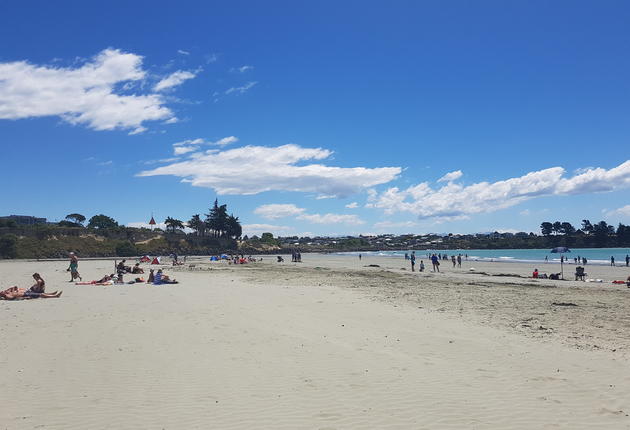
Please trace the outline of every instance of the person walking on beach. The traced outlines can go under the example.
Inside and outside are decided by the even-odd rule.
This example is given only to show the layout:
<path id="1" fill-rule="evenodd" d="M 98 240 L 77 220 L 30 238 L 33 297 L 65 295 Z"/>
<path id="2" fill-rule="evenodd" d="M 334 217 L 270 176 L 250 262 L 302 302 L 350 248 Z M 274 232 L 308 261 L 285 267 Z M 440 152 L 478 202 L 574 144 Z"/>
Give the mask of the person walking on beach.
<path id="1" fill-rule="evenodd" d="M 627 267 L 629 267 L 630 265 L 630 255 L 627 254 L 625 258 L 626 266 Z"/>
<path id="2" fill-rule="evenodd" d="M 457 262 L 458 268 L 461 268 L 461 264 L 462 260 L 461 255 L 460 253 L 457 257 Z"/>
<path id="3" fill-rule="evenodd" d="M 452 255 L 451 257 L 451 261 L 454 269 L 456 266 L 456 259 L 455 255 Z"/>
<path id="4" fill-rule="evenodd" d="M 433 254 L 431 258 L 433 268 L 433 272 L 439 272 L 439 263 L 440 265 L 438 258 L 436 254 Z"/>
<path id="5" fill-rule="evenodd" d="M 614 256 L 611 256 L 610 260 L 611 264 L 610 264 L 613 268 L 615 265 L 615 261 Z"/>
<path id="6" fill-rule="evenodd" d="M 549 262 L 548 261 L 548 256 L 545 256 L 545 263 Z"/>
<path id="7" fill-rule="evenodd" d="M 73 281 L 78 278 L 81 282 L 82 280 L 78 271 L 78 258 L 73 251 L 69 253 L 70 261 L 69 268 L 66 270 L 70 271 L 71 276 L 71 280 L 68 282 L 73 282 Z"/>
<path id="8" fill-rule="evenodd" d="M 362 254 L 360 253 L 359 253 L 359 258 L 360 262 L 362 258 Z"/>
<path id="9" fill-rule="evenodd" d="M 412 252 L 411 257 L 410 255 L 411 267 L 412 272 L 415 272 L 415 263 L 416 259 L 415 252 Z"/>

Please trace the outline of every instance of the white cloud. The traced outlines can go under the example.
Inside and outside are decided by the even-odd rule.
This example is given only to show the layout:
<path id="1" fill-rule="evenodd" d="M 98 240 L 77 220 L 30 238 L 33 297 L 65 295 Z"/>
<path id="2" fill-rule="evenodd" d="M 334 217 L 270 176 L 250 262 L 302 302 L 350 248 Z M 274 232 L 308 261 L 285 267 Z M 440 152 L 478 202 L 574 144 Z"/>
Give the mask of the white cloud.
<path id="1" fill-rule="evenodd" d="M 457 170 L 457 171 L 450 172 L 441 177 L 437 182 L 451 182 L 456 180 L 460 178 L 463 174 L 461 170 Z"/>
<path id="2" fill-rule="evenodd" d="M 218 194 L 230 194 L 251 195 L 274 190 L 305 192 L 341 197 L 353 194 L 372 186 L 389 182 L 397 177 L 402 170 L 398 167 L 388 167 L 374 168 L 356 167 L 352 168 L 332 167 L 321 164 L 296 165 L 298 163 L 311 160 L 322 160 L 328 158 L 333 152 L 320 148 L 305 148 L 292 144 L 276 147 L 248 146 L 209 153 L 196 152 L 191 159 L 156 168 L 152 170 L 140 172 L 137 176 L 174 175 L 195 186 L 215 189 Z"/>
<path id="3" fill-rule="evenodd" d="M 245 73 L 246 72 L 254 69 L 254 67 L 250 65 L 246 65 L 239 67 L 235 68 L 231 68 L 230 71 L 231 72 Z"/>
<path id="4" fill-rule="evenodd" d="M 170 158 L 166 158 L 154 160 L 149 160 L 141 161 L 141 164 L 148 165 L 162 163 L 167 163 L 176 161 L 180 159 L 179 157 L 168 157 Z"/>
<path id="5" fill-rule="evenodd" d="M 36 66 L 23 61 L 4 63 L 0 63 L 0 119 L 18 119 L 49 116 L 58 116 L 67 122 L 73 124 L 82 124 L 96 130 L 128 129 L 137 134 L 147 129 L 142 125 L 145 121 L 166 120 L 174 118 L 172 111 L 164 105 L 164 100 L 159 94 L 129 95 L 121 95 L 117 89 L 119 84 L 143 80 L 147 74 L 142 68 L 142 57 L 131 53 L 127 53 L 114 49 L 105 49 L 88 62 L 77 68 L 64 68 L 52 66 Z"/>
<path id="6" fill-rule="evenodd" d="M 186 55 L 186 56 L 190 55 L 190 52 L 183 50 L 179 49 L 178 51 L 177 49 L 177 53 L 178 53 L 182 55 Z"/>
<path id="7" fill-rule="evenodd" d="M 174 155 L 179 155 L 197 151 L 201 145 L 208 145 L 225 146 L 232 143 L 238 142 L 238 138 L 234 136 L 228 136 L 215 141 L 206 140 L 201 138 L 184 140 L 173 144 L 174 150 Z"/>
<path id="8" fill-rule="evenodd" d="M 234 93 L 243 94 L 256 85 L 259 82 L 253 81 L 249 82 L 244 85 L 240 87 L 232 87 L 225 91 L 225 94 L 228 95 Z"/>
<path id="9" fill-rule="evenodd" d="M 350 209 L 354 209 L 358 207 L 358 203 L 356 202 L 352 202 L 346 205 L 345 206 L 345 207 Z"/>
<path id="10" fill-rule="evenodd" d="M 209 64 L 214 63 L 218 61 L 218 55 L 214 53 L 212 53 L 204 56 L 206 63 Z"/>
<path id="11" fill-rule="evenodd" d="M 293 204 L 268 204 L 257 207 L 254 211 L 254 213 L 263 217 L 267 219 L 275 219 L 287 217 L 300 215 L 304 213 L 306 209 L 300 208 Z"/>
<path id="12" fill-rule="evenodd" d="M 193 146 L 175 146 L 173 149 L 174 155 L 182 155 L 188 153 L 193 152 L 197 150 L 197 148 Z"/>
<path id="13" fill-rule="evenodd" d="M 259 207 L 254 210 L 254 213 L 268 219 L 274 219 L 290 217 L 294 217 L 299 220 L 302 220 L 317 224 L 334 224 L 341 223 L 358 225 L 364 223 L 358 216 L 354 215 L 335 214 L 331 213 L 323 214 L 308 214 L 304 208 L 300 208 L 293 204 L 267 204 Z"/>
<path id="14" fill-rule="evenodd" d="M 608 170 L 600 168 L 590 169 L 569 178 L 563 178 L 565 171 L 561 166 L 528 173 L 522 176 L 492 183 L 482 182 L 464 186 L 450 182 L 438 189 L 433 189 L 426 182 L 401 190 L 395 187 L 379 194 L 369 190 L 368 206 L 383 209 L 386 213 L 405 212 L 416 214 L 421 218 L 438 217 L 442 219 L 460 219 L 472 214 L 492 212 L 501 209 L 507 208 L 537 197 L 582 194 L 611 191 L 630 187 L 630 159 L 619 166 Z"/>
<path id="15" fill-rule="evenodd" d="M 630 205 L 625 205 L 625 206 L 612 210 L 604 212 L 607 217 L 619 217 L 623 219 L 627 219 L 626 218 L 630 219 Z"/>
<path id="16" fill-rule="evenodd" d="M 210 145 L 225 146 L 234 143 L 238 142 L 238 138 L 234 136 L 229 136 L 218 140 L 214 142 L 209 142 Z"/>
<path id="17" fill-rule="evenodd" d="M 176 86 L 180 85 L 187 80 L 192 79 L 197 75 L 192 72 L 179 70 L 164 78 L 159 81 L 154 87 L 154 91 L 161 91 L 172 88 Z"/>

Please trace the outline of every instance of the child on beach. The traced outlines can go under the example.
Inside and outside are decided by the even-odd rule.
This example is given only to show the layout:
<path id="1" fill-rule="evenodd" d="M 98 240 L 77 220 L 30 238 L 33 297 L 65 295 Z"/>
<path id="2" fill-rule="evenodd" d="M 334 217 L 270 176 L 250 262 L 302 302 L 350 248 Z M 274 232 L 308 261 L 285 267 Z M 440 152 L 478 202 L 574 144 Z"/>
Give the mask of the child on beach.
<path id="1" fill-rule="evenodd" d="M 66 270 L 71 272 L 71 280 L 68 282 L 73 282 L 73 281 L 78 278 L 81 282 L 83 280 L 82 279 L 78 271 L 78 258 L 73 251 L 69 253 L 70 261 L 69 268 Z"/>

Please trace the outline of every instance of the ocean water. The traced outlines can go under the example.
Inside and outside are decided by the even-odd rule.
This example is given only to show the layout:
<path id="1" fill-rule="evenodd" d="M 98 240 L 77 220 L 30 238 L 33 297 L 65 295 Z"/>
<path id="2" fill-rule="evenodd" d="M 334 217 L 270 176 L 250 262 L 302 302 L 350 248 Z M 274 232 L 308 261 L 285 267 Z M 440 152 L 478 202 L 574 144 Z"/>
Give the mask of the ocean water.
<path id="1" fill-rule="evenodd" d="M 468 255 L 468 261 L 485 261 L 508 262 L 537 263 L 545 261 L 546 256 L 550 262 L 559 262 L 562 255 L 571 262 L 579 256 L 586 258 L 588 264 L 610 265 L 611 257 L 614 257 L 616 266 L 625 265 L 625 261 L 626 255 L 630 255 L 630 248 L 576 248 L 565 254 L 550 253 L 550 249 L 491 249 L 477 250 L 473 249 L 461 250 L 457 249 L 451 250 L 414 250 L 418 258 L 425 257 L 429 254 L 436 253 L 446 254 L 450 256 L 454 254 Z M 360 253 L 366 256 L 383 256 L 394 257 L 398 256 L 404 258 L 405 253 L 411 253 L 413 250 L 403 251 L 378 251 L 338 253 L 348 255 L 357 255 Z"/>

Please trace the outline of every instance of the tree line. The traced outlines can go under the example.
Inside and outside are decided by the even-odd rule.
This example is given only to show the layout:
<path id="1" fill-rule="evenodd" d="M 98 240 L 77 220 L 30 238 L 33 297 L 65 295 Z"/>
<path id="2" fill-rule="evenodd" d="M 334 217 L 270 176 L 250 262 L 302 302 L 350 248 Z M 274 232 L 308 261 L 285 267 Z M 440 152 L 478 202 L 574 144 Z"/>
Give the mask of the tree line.
<path id="1" fill-rule="evenodd" d="M 168 216 L 164 222 L 167 232 L 174 233 L 181 232 L 187 227 L 194 231 L 195 236 L 199 236 L 217 238 L 240 238 L 242 235 L 242 227 L 240 223 L 239 218 L 232 213 L 228 214 L 227 204 L 219 205 L 217 198 L 203 219 L 200 214 L 193 215 L 190 220 L 185 223 L 181 220 Z M 84 215 L 77 213 L 73 213 L 66 216 L 58 225 L 66 227 L 84 227 L 84 223 L 87 219 L 87 228 L 92 228 L 101 230 L 112 229 L 120 227 L 117 221 L 110 217 L 103 214 L 95 215 L 88 220 Z"/>
<path id="2" fill-rule="evenodd" d="M 587 219 L 583 219 L 580 228 L 574 227 L 571 223 L 558 221 L 552 222 L 546 221 L 541 223 L 541 234 L 548 238 L 555 236 L 564 236 L 568 239 L 580 240 L 578 241 L 585 246 L 603 247 L 608 246 L 612 247 L 617 246 L 626 246 L 630 245 L 630 226 L 619 223 L 617 228 L 610 224 L 604 221 L 593 223 Z"/>

